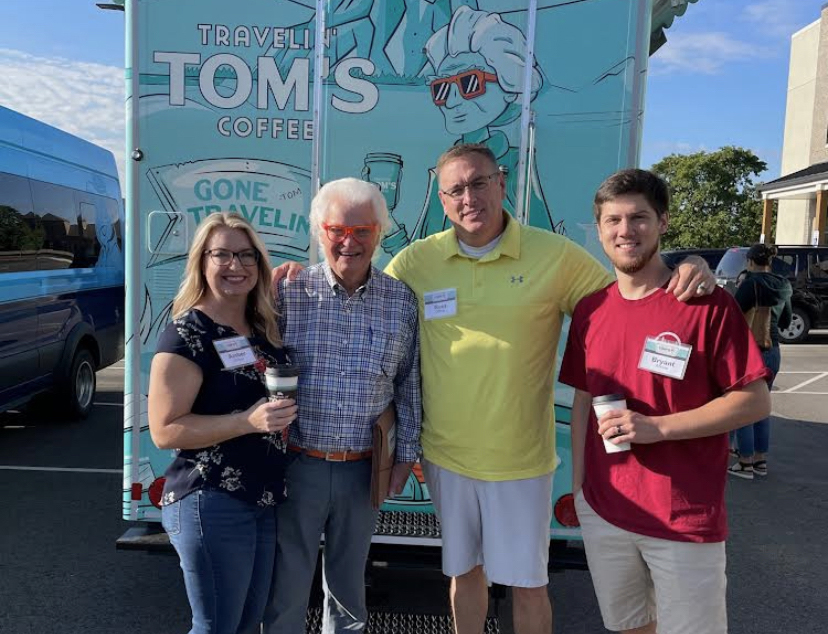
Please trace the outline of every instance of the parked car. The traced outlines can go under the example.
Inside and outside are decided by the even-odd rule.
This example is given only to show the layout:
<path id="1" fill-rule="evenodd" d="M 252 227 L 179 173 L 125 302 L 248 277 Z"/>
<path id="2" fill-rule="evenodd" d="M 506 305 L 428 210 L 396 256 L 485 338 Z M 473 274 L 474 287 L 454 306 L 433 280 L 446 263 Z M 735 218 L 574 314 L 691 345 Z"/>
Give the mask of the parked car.
<path id="1" fill-rule="evenodd" d="M 681 249 L 662 251 L 661 254 L 662 258 L 669 267 L 673 268 L 688 256 L 695 255 L 702 257 L 709 265 L 711 271 L 715 271 L 718 264 L 727 249 L 723 248 L 689 248 L 685 249 Z"/>
<path id="2" fill-rule="evenodd" d="M 778 245 L 778 255 L 772 260 L 772 271 L 788 279 L 793 287 L 792 305 L 793 317 L 790 327 L 780 331 L 780 339 L 786 343 L 797 343 L 803 341 L 813 328 L 828 328 L 828 246 L 821 247 Z M 722 258 L 716 270 L 717 283 L 731 293 L 735 293 L 738 276 L 748 268 L 746 258 L 748 247 L 737 247 L 728 250 Z"/>

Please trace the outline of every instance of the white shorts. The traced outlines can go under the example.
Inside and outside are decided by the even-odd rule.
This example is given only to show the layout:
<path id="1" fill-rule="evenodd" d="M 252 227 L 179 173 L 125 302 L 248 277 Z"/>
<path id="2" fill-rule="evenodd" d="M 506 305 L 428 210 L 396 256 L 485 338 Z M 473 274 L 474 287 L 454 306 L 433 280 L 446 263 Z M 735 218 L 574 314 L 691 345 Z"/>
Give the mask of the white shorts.
<path id="1" fill-rule="evenodd" d="M 547 586 L 550 525 L 552 514 L 552 491 L 553 473 L 530 479 L 503 481 L 484 481 L 466 477 L 423 460 L 424 473 L 428 487 L 442 529 L 442 572 L 448 576 L 460 576 L 482 564 L 488 581 L 506 586 L 531 588 Z"/>
<path id="2" fill-rule="evenodd" d="M 581 490 L 575 498 L 576 510 L 581 526 L 588 563 L 604 624 L 607 629 L 615 631 L 634 629 L 657 620 L 659 634 L 727 634 L 725 554 L 725 542 L 707 543 L 681 542 L 649 537 L 627 531 L 605 521 L 587 503 Z"/>

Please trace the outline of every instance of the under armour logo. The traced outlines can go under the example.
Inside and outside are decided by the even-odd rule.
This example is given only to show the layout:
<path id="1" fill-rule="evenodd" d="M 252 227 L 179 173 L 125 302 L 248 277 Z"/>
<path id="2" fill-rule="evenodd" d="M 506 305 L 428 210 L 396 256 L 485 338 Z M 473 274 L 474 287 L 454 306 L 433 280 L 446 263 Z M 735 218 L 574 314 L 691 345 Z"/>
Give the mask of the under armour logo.
<path id="1" fill-rule="evenodd" d="M 514 276 L 511 276 L 511 284 L 514 285 L 522 284 L 524 282 L 524 278 L 522 275 L 516 276 L 512 275 Z"/>

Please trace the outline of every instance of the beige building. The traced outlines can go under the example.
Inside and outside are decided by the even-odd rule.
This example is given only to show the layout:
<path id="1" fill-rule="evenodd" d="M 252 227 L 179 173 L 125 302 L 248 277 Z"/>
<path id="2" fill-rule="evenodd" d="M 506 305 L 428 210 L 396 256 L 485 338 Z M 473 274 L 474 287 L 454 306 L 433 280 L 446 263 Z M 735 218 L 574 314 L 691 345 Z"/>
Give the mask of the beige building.
<path id="1" fill-rule="evenodd" d="M 828 5 L 824 5 L 819 19 L 792 35 L 781 172 L 783 176 L 760 187 L 765 204 L 763 223 L 763 239 L 780 244 L 826 244 L 826 207 L 828 203 Z M 770 236 L 773 201 L 778 201 L 777 227 L 775 236 Z"/>

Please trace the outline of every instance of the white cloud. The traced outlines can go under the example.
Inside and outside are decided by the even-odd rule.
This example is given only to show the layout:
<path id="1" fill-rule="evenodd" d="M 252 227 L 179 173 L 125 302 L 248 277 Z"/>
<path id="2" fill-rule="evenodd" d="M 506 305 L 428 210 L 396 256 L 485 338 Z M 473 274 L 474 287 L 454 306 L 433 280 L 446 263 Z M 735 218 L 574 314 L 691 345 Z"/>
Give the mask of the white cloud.
<path id="1" fill-rule="evenodd" d="M 762 47 L 738 40 L 723 32 L 689 33 L 668 33 L 668 43 L 664 46 L 651 58 L 650 73 L 655 75 L 679 72 L 702 74 L 718 74 L 726 64 L 769 57 L 771 52 Z"/>
<path id="2" fill-rule="evenodd" d="M 804 3 L 800 0 L 763 0 L 753 3 L 746 7 L 741 17 L 745 21 L 750 23 L 758 30 L 769 35 L 788 38 L 805 24 L 802 10 Z M 820 14 L 813 12 L 811 21 L 818 19 Z"/>
<path id="3" fill-rule="evenodd" d="M 9 49 L 0 49 L 0 104 L 44 122 L 110 150 L 114 153 L 121 179 L 122 194 L 124 187 L 124 118 L 124 73 L 123 68 L 60 58 L 40 57 Z"/>

